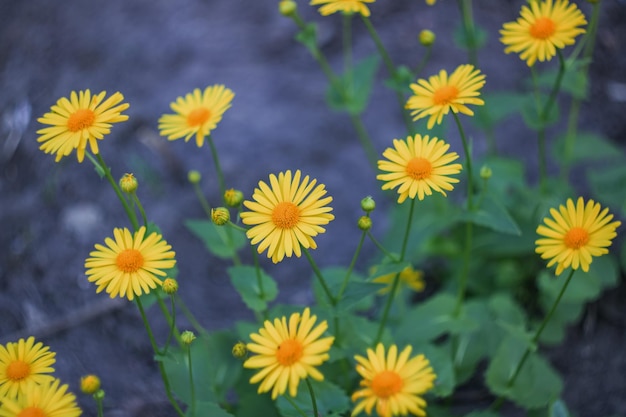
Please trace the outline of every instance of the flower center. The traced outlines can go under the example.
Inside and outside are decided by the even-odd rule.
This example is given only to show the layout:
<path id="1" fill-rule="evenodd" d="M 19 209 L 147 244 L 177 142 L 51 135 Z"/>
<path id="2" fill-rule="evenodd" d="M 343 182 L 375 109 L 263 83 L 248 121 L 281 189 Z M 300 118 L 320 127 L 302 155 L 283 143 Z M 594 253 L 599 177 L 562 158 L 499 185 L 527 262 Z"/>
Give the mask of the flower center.
<path id="1" fill-rule="evenodd" d="M 553 20 L 549 18 L 545 17 L 539 17 L 535 22 L 530 28 L 530 34 L 533 38 L 540 39 L 546 39 L 553 35 L 555 31 L 556 26 Z"/>
<path id="2" fill-rule="evenodd" d="M 46 417 L 47 415 L 43 410 L 37 407 L 32 406 L 24 409 L 16 416 L 19 417 Z"/>
<path id="3" fill-rule="evenodd" d="M 86 128 L 91 127 L 95 120 L 95 115 L 92 110 L 86 109 L 80 109 L 70 115 L 67 121 L 67 127 L 69 131 L 74 132 L 80 131 Z"/>
<path id="4" fill-rule="evenodd" d="M 135 272 L 143 266 L 144 262 L 144 258 L 140 251 L 133 249 L 126 249 L 119 253 L 116 258 L 116 264 L 119 269 L 124 272 L 129 273 Z"/>
<path id="5" fill-rule="evenodd" d="M 279 363 L 284 366 L 289 366 L 299 361 L 302 356 L 303 352 L 303 347 L 301 343 L 296 340 L 290 339 L 286 340 L 279 345 L 276 353 L 276 357 Z"/>
<path id="6" fill-rule="evenodd" d="M 588 232 L 584 229 L 580 227 L 573 227 L 565 234 L 564 241 L 565 245 L 569 248 L 574 249 L 578 249 L 582 247 L 588 243 L 590 237 Z"/>
<path id="7" fill-rule="evenodd" d="M 29 364 L 21 360 L 11 362 L 6 369 L 6 374 L 9 380 L 18 381 L 22 380 L 30 375 L 30 368 Z"/>
<path id="8" fill-rule="evenodd" d="M 430 177 L 432 173 L 432 166 L 429 160 L 419 157 L 415 157 L 409 161 L 405 169 L 406 173 L 415 180 L 422 180 Z"/>
<path id="9" fill-rule="evenodd" d="M 385 370 L 377 374 L 373 379 L 371 384 L 371 388 L 374 392 L 377 397 L 382 398 L 387 398 L 397 393 L 402 389 L 403 385 L 403 380 L 396 372 L 392 371 Z"/>
<path id="10" fill-rule="evenodd" d="M 187 119 L 187 124 L 191 127 L 196 126 L 200 126 L 206 122 L 209 118 L 211 116 L 211 112 L 207 108 L 203 107 L 198 107 L 200 108 L 195 109 L 188 114 Z"/>
<path id="11" fill-rule="evenodd" d="M 294 203 L 290 202 L 281 202 L 273 209 L 272 216 L 272 221 L 278 228 L 283 229 L 291 229 L 297 225 L 300 219 L 300 209 Z"/>
<path id="12" fill-rule="evenodd" d="M 459 90 L 454 86 L 443 86 L 435 91 L 433 96 L 433 100 L 436 105 L 443 105 L 448 104 L 452 101 L 457 98 Z"/>

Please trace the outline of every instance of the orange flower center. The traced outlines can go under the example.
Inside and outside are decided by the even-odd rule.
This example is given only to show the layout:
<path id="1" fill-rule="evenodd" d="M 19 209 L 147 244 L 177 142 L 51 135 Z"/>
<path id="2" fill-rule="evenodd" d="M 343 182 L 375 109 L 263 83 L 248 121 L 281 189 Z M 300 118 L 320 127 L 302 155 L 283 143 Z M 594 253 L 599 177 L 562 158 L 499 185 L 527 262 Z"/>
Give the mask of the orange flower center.
<path id="1" fill-rule="evenodd" d="M 191 127 L 196 126 L 200 126 L 206 122 L 211 116 L 211 112 L 207 108 L 203 107 L 198 107 L 200 108 L 195 109 L 188 114 L 187 119 L 187 124 Z"/>
<path id="2" fill-rule="evenodd" d="M 80 109 L 70 115 L 67 121 L 67 127 L 69 131 L 73 132 L 77 132 L 92 126 L 95 120 L 95 115 L 93 111 L 88 109 Z"/>
<path id="3" fill-rule="evenodd" d="M 140 251 L 133 249 L 126 249 L 119 253 L 116 258 L 116 264 L 119 269 L 124 272 L 129 273 L 135 272 L 141 268 L 144 264 L 144 258 Z"/>
<path id="4" fill-rule="evenodd" d="M 430 161 L 424 158 L 419 157 L 415 157 L 409 161 L 405 169 L 406 173 L 415 180 L 422 180 L 430 177 L 433 169 Z"/>
<path id="5" fill-rule="evenodd" d="M 590 238 L 589 233 L 584 228 L 578 227 L 573 227 L 565 234 L 564 241 L 565 245 L 569 248 L 574 249 L 578 249 L 582 247 L 588 243 Z"/>
<path id="6" fill-rule="evenodd" d="M 6 369 L 6 374 L 9 380 L 15 381 L 19 381 L 29 376 L 31 372 L 29 364 L 21 360 L 11 362 Z"/>
<path id="7" fill-rule="evenodd" d="M 279 363 L 284 366 L 289 366 L 299 361 L 303 354 L 303 347 L 301 343 L 296 340 L 290 339 L 286 340 L 279 345 L 276 353 L 276 357 Z"/>
<path id="8" fill-rule="evenodd" d="M 297 225 L 300 219 L 300 209 L 294 203 L 290 202 L 281 202 L 273 209 L 272 216 L 272 221 L 278 228 L 283 229 L 291 229 Z"/>
<path id="9" fill-rule="evenodd" d="M 24 409 L 16 416 L 19 417 L 46 417 L 47 415 L 43 410 L 37 407 L 35 407 L 31 406 Z"/>
<path id="10" fill-rule="evenodd" d="M 457 98 L 459 91 L 455 86 L 443 86 L 435 91 L 433 97 L 434 104 L 439 105 L 443 105 L 450 104 L 453 100 Z"/>
<path id="11" fill-rule="evenodd" d="M 403 381 L 401 377 L 397 373 L 393 371 L 386 370 L 376 374 L 371 383 L 371 388 L 377 397 L 382 398 L 387 398 L 401 391 L 403 385 Z"/>
<path id="12" fill-rule="evenodd" d="M 534 38 L 543 40 L 548 38 L 554 34 L 556 26 L 553 20 L 547 17 L 539 17 L 535 22 L 530 28 L 530 35 Z"/>

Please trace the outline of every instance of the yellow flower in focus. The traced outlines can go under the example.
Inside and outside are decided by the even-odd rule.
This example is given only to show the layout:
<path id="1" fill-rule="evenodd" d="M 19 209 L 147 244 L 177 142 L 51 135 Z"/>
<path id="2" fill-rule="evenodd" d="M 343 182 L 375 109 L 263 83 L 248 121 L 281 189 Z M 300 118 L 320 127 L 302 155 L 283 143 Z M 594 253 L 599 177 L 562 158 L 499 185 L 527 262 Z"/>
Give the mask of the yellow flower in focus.
<path id="1" fill-rule="evenodd" d="M 258 333 L 251 333 L 250 338 L 254 341 L 246 346 L 248 351 L 255 354 L 244 362 L 243 367 L 260 370 L 249 380 L 253 384 L 260 382 L 258 392 L 263 393 L 272 390 L 272 399 L 276 399 L 278 395 L 283 395 L 289 387 L 289 395 L 295 398 L 300 380 L 309 377 L 319 381 L 324 380 L 323 375 L 315 368 L 330 358 L 328 352 L 334 340 L 332 336 L 320 338 L 328 327 L 327 322 L 323 321 L 316 326 L 317 317 L 310 314 L 310 309 L 306 308 L 302 314 L 298 313 L 292 313 L 288 320 L 284 315 L 280 320 L 276 318 L 272 324 L 268 319 L 264 323 L 264 327 L 260 329 Z"/>
<path id="2" fill-rule="evenodd" d="M 56 104 L 52 106 L 51 111 L 36 120 L 45 125 L 52 125 L 36 131 L 41 136 L 36 140 L 41 143 L 40 149 L 49 154 L 56 153 L 56 163 L 63 157 L 69 155 L 75 148 L 78 161 L 82 163 L 88 143 L 93 154 L 99 153 L 97 140 L 102 140 L 106 134 L 109 134 L 112 124 L 128 120 L 128 116 L 120 113 L 130 107 L 128 103 L 121 103 L 124 99 L 123 95 L 117 92 L 103 102 L 106 94 L 105 90 L 92 97 L 90 89 L 78 92 L 72 91 L 69 100 L 64 97 L 58 100 Z"/>
<path id="3" fill-rule="evenodd" d="M 174 258 L 175 254 L 161 235 L 155 232 L 146 237 L 146 228 L 142 227 L 132 235 L 129 229 L 114 228 L 114 239 L 109 238 L 105 239 L 106 246 L 99 244 L 95 245 L 96 251 L 92 251 L 89 258 L 85 261 L 86 274 L 90 282 L 94 282 L 98 285 L 97 294 L 104 290 L 112 297 L 125 297 L 132 301 L 136 297 L 149 292 L 162 282 L 157 276 L 166 276 L 165 270 L 172 268 L 176 262 Z"/>
<path id="4" fill-rule="evenodd" d="M 612 239 L 616 237 L 616 228 L 622 225 L 620 221 L 611 222 L 613 215 L 608 213 L 608 208 L 601 210 L 600 204 L 590 200 L 585 203 L 583 198 L 579 197 L 575 205 L 572 199 L 568 199 L 565 206 L 561 205 L 558 210 L 550 209 L 551 218 L 544 218 L 545 225 L 538 225 L 536 233 L 544 237 L 536 240 L 536 251 L 544 259 L 549 259 L 548 267 L 557 264 L 556 275 L 560 275 L 564 269 L 571 267 L 575 270 L 581 268 L 587 273 L 594 257 L 601 256 L 608 253 L 608 248 L 612 243 Z"/>
<path id="5" fill-rule="evenodd" d="M 55 378 L 52 382 L 38 383 L 31 381 L 25 386 L 23 395 L 20 395 L 16 398 L 3 398 L 0 410 L 0 417 L 77 417 L 82 414 L 82 410 L 78 407 L 75 395 L 68 391 L 68 384 L 60 386 L 60 380 Z"/>
<path id="6" fill-rule="evenodd" d="M 423 279 L 423 272 L 415 269 L 411 266 L 407 266 L 399 273 L 400 283 L 405 285 L 415 292 L 422 292 L 425 287 L 425 283 Z M 396 274 L 394 273 L 378 276 L 371 281 L 375 283 L 386 284 L 385 287 L 377 292 L 382 295 L 390 292 Z"/>
<path id="7" fill-rule="evenodd" d="M 436 376 L 428 360 L 421 354 L 411 358 L 412 347 L 407 345 L 398 356 L 398 350 L 396 345 L 392 345 L 386 355 L 384 345 L 379 342 L 375 351 L 367 348 L 367 358 L 358 355 L 354 356 L 357 362 L 356 370 L 361 376 L 360 389 L 353 393 L 351 401 L 357 402 L 351 416 L 355 416 L 364 410 L 369 416 L 374 408 L 380 417 L 404 416 L 408 414 L 419 416 L 426 416 L 425 410 L 426 402 L 421 396 L 428 391 L 433 388 Z"/>
<path id="8" fill-rule="evenodd" d="M 428 80 L 420 79 L 416 83 L 409 85 L 413 93 L 406 104 L 406 108 L 410 110 L 414 121 L 425 117 L 429 117 L 427 128 L 431 129 L 436 123 L 441 124 L 443 117 L 451 110 L 455 113 L 460 113 L 473 116 L 473 111 L 467 107 L 468 104 L 475 105 L 484 105 L 484 101 L 479 98 L 481 89 L 485 83 L 485 75 L 471 65 L 467 64 L 459 66 L 449 77 L 445 70 L 441 70 L 438 75 L 431 76 Z"/>
<path id="9" fill-rule="evenodd" d="M 301 256 L 301 247 L 314 249 L 318 246 L 312 238 L 326 231 L 322 226 L 327 224 L 334 219 L 334 215 L 330 213 L 333 208 L 326 206 L 332 201 L 332 197 L 325 197 L 326 191 L 324 184 L 316 185 L 317 181 L 306 176 L 301 179 L 301 171 L 297 170 L 294 175 L 288 170 L 277 175 L 270 174 L 270 184 L 260 181 L 252 197 L 254 201 L 244 201 L 243 205 L 251 211 L 241 213 L 241 219 L 244 224 L 253 226 L 246 233 L 253 245 L 259 244 L 257 253 L 261 253 L 267 249 L 267 256 L 275 263 L 282 261 L 284 257 Z"/>
<path id="10" fill-rule="evenodd" d="M 214 85 L 206 88 L 203 92 L 199 89 L 195 89 L 192 93 L 188 93 L 185 97 L 179 97 L 169 106 L 176 114 L 164 114 L 158 121 L 158 127 L 162 136 L 166 136 L 170 140 L 176 140 L 184 137 L 185 142 L 195 135 L 197 147 L 202 147 L 205 139 L 221 120 L 225 111 L 230 108 L 234 93 L 223 85 Z"/>
<path id="11" fill-rule="evenodd" d="M 576 36 L 585 33 L 585 29 L 581 27 L 587 23 L 585 17 L 575 4 L 565 0 L 547 0 L 545 1 L 534 1 L 522 6 L 519 18 L 514 22 L 505 23 L 500 31 L 501 36 L 500 41 L 506 46 L 505 53 L 515 52 L 520 54 L 520 58 L 526 61 L 528 66 L 533 66 L 537 60 L 542 61 L 548 61 L 556 55 L 556 48 L 561 49 L 568 45 L 574 44 Z"/>
<path id="12" fill-rule="evenodd" d="M 350 13 L 358 13 L 369 18 L 371 12 L 365 3 L 374 3 L 376 0 L 311 0 L 310 5 L 324 5 L 318 9 L 321 15 L 326 16 L 337 12 Z"/>
<path id="13" fill-rule="evenodd" d="M 14 398 L 24 392 L 25 385 L 31 382 L 39 384 L 43 384 L 51 382 L 54 378 L 49 374 L 55 372 L 52 366 L 55 362 L 55 353 L 50 351 L 49 347 L 40 342 L 35 343 L 35 338 L 31 336 L 27 340 L 19 339 L 18 342 L 10 342 L 5 345 L 0 345 L 0 399 L 0 403 L 6 399 Z"/>
<path id="14" fill-rule="evenodd" d="M 435 137 L 423 136 L 417 134 L 413 137 L 408 136 L 406 140 L 393 139 L 394 148 L 388 148 L 383 152 L 383 156 L 388 159 L 378 161 L 378 169 L 387 173 L 377 175 L 377 179 L 385 182 L 382 187 L 383 190 L 392 189 L 398 187 L 399 198 L 398 203 L 403 203 L 407 198 L 423 200 L 426 195 L 432 195 L 432 189 L 445 195 L 445 191 L 453 190 L 453 184 L 460 181 L 449 176 L 458 174 L 462 168 L 460 164 L 451 164 L 460 156 L 455 152 L 447 152 L 450 145 Z"/>

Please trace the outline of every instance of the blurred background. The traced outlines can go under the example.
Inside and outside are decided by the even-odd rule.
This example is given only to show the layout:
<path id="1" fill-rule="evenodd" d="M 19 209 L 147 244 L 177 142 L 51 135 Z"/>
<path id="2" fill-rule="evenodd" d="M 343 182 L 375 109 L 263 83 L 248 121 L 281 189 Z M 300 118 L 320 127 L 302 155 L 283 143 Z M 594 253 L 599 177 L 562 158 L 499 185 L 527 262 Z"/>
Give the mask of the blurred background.
<path id="1" fill-rule="evenodd" d="M 107 0 L 0 0 L 0 344 L 33 335 L 57 352 L 56 372 L 77 394 L 87 416 L 93 414 L 93 404 L 78 391 L 79 377 L 94 372 L 102 378 L 107 416 L 171 415 L 148 341 L 135 305 L 98 294 L 84 276 L 84 261 L 95 244 L 112 235 L 112 228 L 129 226 L 110 186 L 98 177 L 88 161 L 78 164 L 73 154 L 58 163 L 37 148 L 38 118 L 73 90 L 121 92 L 130 105 L 127 122 L 114 126 L 110 135 L 100 143 L 100 151 L 117 178 L 131 171 L 140 181 L 139 195 L 150 219 L 157 223 L 177 253 L 181 293 L 203 324 L 210 330 L 226 327 L 237 319 L 252 317 L 229 284 L 225 262 L 208 256 L 202 245 L 183 225 L 186 219 L 204 217 L 186 174 L 191 168 L 203 173 L 202 187 L 210 203 L 218 204 L 217 183 L 209 149 L 180 141 L 169 142 L 158 134 L 157 118 L 170 111 L 169 103 L 194 89 L 222 83 L 235 92 L 235 100 L 213 134 L 228 186 L 242 190 L 248 198 L 258 181 L 284 169 L 299 169 L 327 185 L 336 219 L 317 240 L 319 248 L 312 254 L 321 266 L 348 264 L 360 235 L 354 224 L 361 214 L 359 200 L 368 195 L 379 196 L 379 186 L 346 114 L 331 112 L 325 104 L 326 80 L 306 48 L 294 40 L 297 29 L 293 22 L 278 13 L 276 0 Z M 565 401 L 580 416 L 626 415 L 626 361 L 622 347 L 626 339 L 626 293 L 622 285 L 591 307 L 583 323 L 573 328 L 565 344 L 551 353 L 555 366 L 565 375 Z M 467 62 L 467 54 L 454 43 L 452 31 L 461 21 L 456 1 L 441 0 L 431 8 L 420 0 L 379 0 L 371 6 L 372 21 L 396 63 L 415 67 L 425 53 L 416 36 L 422 28 L 436 32 L 437 40 L 422 76 L 427 77 L 443 68 L 449 71 Z M 591 73 L 590 97 L 581 114 L 581 124 L 623 145 L 626 138 L 626 4 L 617 0 L 602 0 L 602 15 Z M 478 54 L 478 65 L 487 76 L 485 92 L 521 88 L 528 73 L 525 65 L 516 55 L 505 55 L 497 35 L 502 23 L 516 19 L 523 1 L 477 0 L 474 4 L 475 20 L 487 32 L 487 45 Z M 379 153 L 405 133 L 394 92 L 381 85 L 387 75 L 381 66 L 364 121 Z M 290 259 L 277 266 L 263 264 L 279 282 L 280 301 L 304 305 L 311 300 L 306 259 Z M 536 169 L 534 136 L 523 126 L 520 116 L 513 116 L 496 133 L 498 152 L 520 158 L 527 164 L 530 179 Z M 341 16 L 323 17 L 301 0 L 298 7 L 306 21 L 316 21 L 321 46 L 335 68 L 341 67 Z M 360 19 L 354 19 L 354 55 L 358 60 L 376 52 Z M 378 198 L 380 211 L 375 218 L 375 235 L 385 232 L 384 212 L 390 204 Z M 462 155 L 461 142 L 452 128 L 445 139 Z M 473 150 L 478 156 L 485 151 L 484 139 L 476 135 Z M 362 257 L 376 254 L 370 244 Z M 587 2 L 577 2 L 586 13 L 589 9 Z"/>

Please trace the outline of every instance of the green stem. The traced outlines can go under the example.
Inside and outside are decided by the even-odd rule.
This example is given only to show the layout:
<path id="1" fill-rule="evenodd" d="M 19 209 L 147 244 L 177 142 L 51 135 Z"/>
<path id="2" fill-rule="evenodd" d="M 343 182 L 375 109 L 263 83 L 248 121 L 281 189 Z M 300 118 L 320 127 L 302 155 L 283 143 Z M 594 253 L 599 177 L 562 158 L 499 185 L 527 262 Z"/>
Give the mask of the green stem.
<path id="1" fill-rule="evenodd" d="M 219 159 L 215 145 L 211 134 L 207 138 L 207 139 L 211 152 L 212 157 L 215 167 L 217 175 L 218 180 L 218 184 L 220 192 L 221 200 L 223 202 L 224 195 L 226 190 L 224 176 L 220 164 Z"/>
<path id="2" fill-rule="evenodd" d="M 367 235 L 377 248 L 386 256 L 394 262 L 399 262 L 399 260 L 395 255 L 388 251 L 382 245 L 371 233 L 370 231 L 367 231 Z"/>
<path id="3" fill-rule="evenodd" d="M 353 125 L 357 133 L 360 142 L 366 154 L 368 161 L 373 168 L 377 168 L 378 154 L 373 145 L 373 143 L 367 132 L 360 116 L 355 115 L 351 114 L 350 117 Z"/>
<path id="4" fill-rule="evenodd" d="M 94 396 L 93 396 L 96 402 L 97 412 L 97 417 L 103 417 L 103 401 L 102 396 L 99 396 L 97 392 Z"/>
<path id="5" fill-rule="evenodd" d="M 198 199 L 200 204 L 204 211 L 207 218 L 211 219 L 211 207 L 210 205 L 204 196 L 204 195 L 198 183 L 193 183 L 192 185 L 194 189 L 194 191 Z"/>
<path id="6" fill-rule="evenodd" d="M 182 301 L 180 297 L 176 296 L 177 300 L 177 304 L 187 319 L 193 327 L 197 332 L 203 334 L 207 334 L 206 329 L 202 326 L 189 309 Z"/>
<path id="7" fill-rule="evenodd" d="M 132 193 L 132 198 L 135 203 L 136 204 L 142 218 L 143 223 L 146 228 L 148 227 L 148 222 L 146 214 L 144 209 L 136 193 Z"/>
<path id="8" fill-rule="evenodd" d="M 459 316 L 465 297 L 471 257 L 471 252 L 473 232 L 473 224 L 471 221 L 467 221 L 465 231 L 465 241 L 463 257 L 463 267 L 461 272 L 457 294 L 457 299 L 454 314 L 455 318 Z"/>
<path id="9" fill-rule="evenodd" d="M 376 346 L 380 341 L 387 321 L 391 306 L 395 297 L 396 290 L 399 285 L 400 277 L 400 273 L 396 273 L 394 280 L 385 305 L 379 326 L 373 346 Z M 411 227 L 415 204 L 415 199 L 411 199 L 410 209 L 407 220 L 407 224 L 405 230 L 400 257 L 398 262 L 403 262 L 405 254 Z"/>
<path id="10" fill-rule="evenodd" d="M 363 245 L 365 237 L 367 232 L 363 231 L 356 250 L 354 254 L 339 291 L 337 295 L 337 300 L 340 301 L 345 290 L 349 282 L 351 275 Z"/>
<path id="11" fill-rule="evenodd" d="M 468 55 L 469 63 L 475 66 L 477 65 L 477 51 L 475 26 L 473 16 L 472 8 L 472 4 L 471 0 L 458 0 L 459 7 L 461 11 L 462 16 L 463 28 L 467 39 Z"/>
<path id="12" fill-rule="evenodd" d="M 467 190 L 467 208 L 470 212 L 473 208 L 472 202 L 473 196 L 473 175 L 471 154 L 469 144 L 468 142 L 459 118 L 456 112 L 452 112 L 454 119 L 456 123 L 461 137 L 465 155 L 465 159 L 467 175 L 467 183 L 468 181 Z"/>
<path id="13" fill-rule="evenodd" d="M 169 379 L 166 372 L 164 368 L 163 361 L 157 361 L 159 369 L 162 379 L 164 383 L 166 394 L 171 404 L 177 413 L 181 417 L 185 417 L 184 413 L 174 398 L 171 389 Z M 139 310 L 151 344 L 153 350 L 156 355 L 160 353 L 158 348 L 152 331 L 143 307 L 140 297 L 136 297 L 135 299 Z"/>
<path id="14" fill-rule="evenodd" d="M 312 386 L 309 380 L 309 378 L 305 378 L 305 380 L 311 399 L 313 411 L 313 416 L 319 416 L 318 411 L 315 394 Z"/>
<path id="15" fill-rule="evenodd" d="M 168 333 L 162 354 L 164 355 L 166 354 L 172 339 L 175 336 L 178 342 L 181 342 L 179 333 L 176 327 L 176 314 L 175 299 L 173 295 L 170 295 L 170 307 L 172 312 L 170 316 L 164 303 L 157 291 L 157 296 L 160 308 L 163 314 L 168 322 L 169 329 Z"/>
<path id="16" fill-rule="evenodd" d="M 195 389 L 195 385 L 193 379 L 193 368 L 192 364 L 191 345 L 188 345 L 187 348 L 188 357 L 189 377 L 190 388 L 191 402 L 191 417 L 195 417 L 196 413 Z"/>
<path id="17" fill-rule="evenodd" d="M 289 395 L 284 395 L 283 398 L 285 398 L 294 408 L 302 417 L 309 417 L 295 402 Z"/>
<path id="18" fill-rule="evenodd" d="M 303 247 L 302 251 L 307 258 L 313 270 L 329 300 L 330 303 L 333 307 L 337 305 L 337 301 L 332 294 L 320 270 L 317 266 L 315 262 L 307 249 Z"/>

